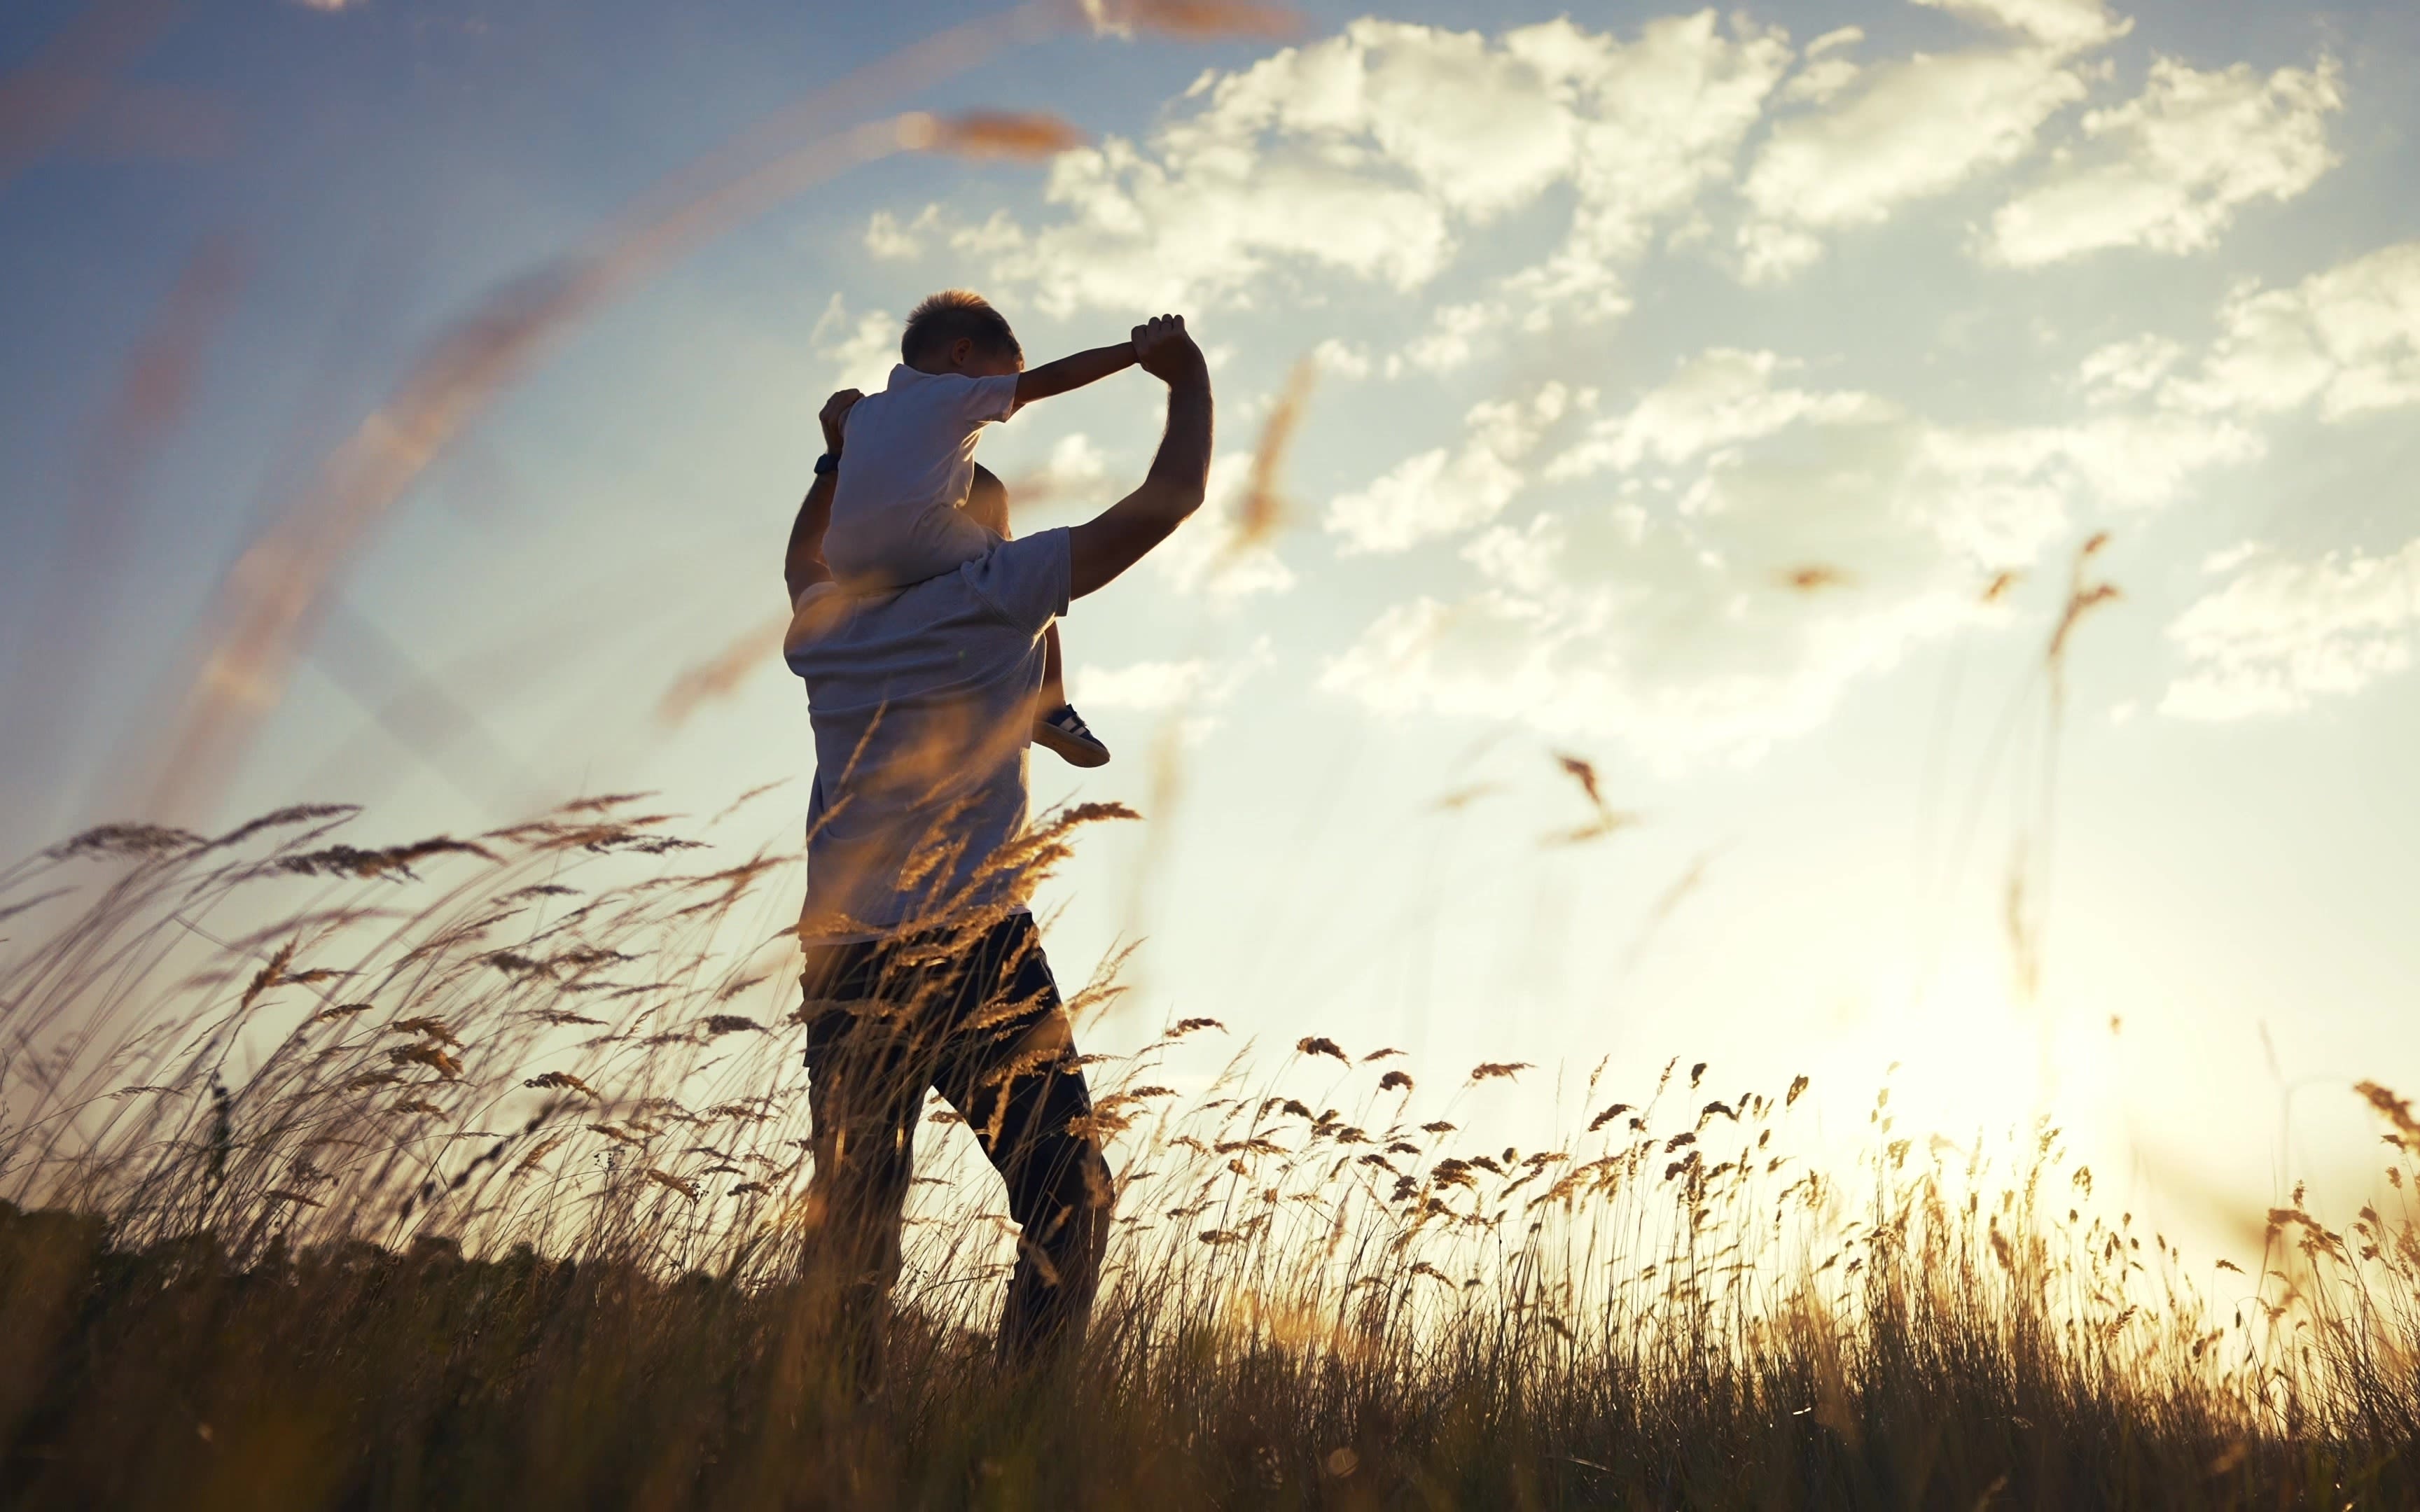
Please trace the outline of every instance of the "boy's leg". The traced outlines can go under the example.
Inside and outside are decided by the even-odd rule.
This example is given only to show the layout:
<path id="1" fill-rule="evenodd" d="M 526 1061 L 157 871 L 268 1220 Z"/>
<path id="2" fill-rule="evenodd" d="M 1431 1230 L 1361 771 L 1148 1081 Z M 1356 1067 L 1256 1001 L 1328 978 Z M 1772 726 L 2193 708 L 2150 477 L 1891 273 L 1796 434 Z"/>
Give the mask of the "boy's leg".
<path id="1" fill-rule="evenodd" d="M 979 469 L 963 513 L 1004 539 L 1013 539 L 1009 525 L 1007 493 L 1004 486 L 992 474 Z M 1046 663 L 1041 708 L 1046 711 L 1055 710 L 1068 702 L 1064 687 L 1063 661 L 1058 625 L 1054 622 L 1045 632 Z"/>
<path id="2" fill-rule="evenodd" d="M 1010 527 L 1007 491 L 1004 484 L 993 473 L 978 465 L 974 470 L 969 495 L 960 512 L 1004 540 L 1013 538 Z M 1042 709 L 1054 710 L 1065 702 L 1063 665 L 1058 627 L 1055 622 L 1046 630 L 1046 660 Z"/>
<path id="3" fill-rule="evenodd" d="M 1032 725 L 1032 740 L 1078 768 L 1097 767 L 1110 760 L 1110 752 L 1073 708 L 1064 686 L 1063 655 L 1056 624 L 1046 628 L 1044 679 Z"/>
<path id="4" fill-rule="evenodd" d="M 995 474 L 978 465 L 974 470 L 968 496 L 960 511 L 1004 540 L 1011 538 L 1006 486 Z"/>

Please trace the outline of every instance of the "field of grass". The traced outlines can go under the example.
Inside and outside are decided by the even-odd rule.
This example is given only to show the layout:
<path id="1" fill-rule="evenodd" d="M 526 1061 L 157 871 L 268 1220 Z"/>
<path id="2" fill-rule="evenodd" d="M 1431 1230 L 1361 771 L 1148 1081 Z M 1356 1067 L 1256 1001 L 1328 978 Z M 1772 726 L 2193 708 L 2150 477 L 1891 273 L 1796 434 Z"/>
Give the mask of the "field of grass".
<path id="1" fill-rule="evenodd" d="M 1544 1074 L 1518 1065 L 1434 1068 L 1315 1037 L 1183 1075 L 1227 1026 L 1186 1020 L 1137 1056 L 1090 1067 L 1118 1195 L 1109 1271 L 1085 1350 L 1032 1375 L 1002 1375 L 988 1342 L 1013 1243 L 990 1174 L 937 1124 L 879 1378 L 846 1369 L 802 1266 L 813 1246 L 796 991 L 777 933 L 797 890 L 792 858 L 677 839 L 634 802 L 600 799 L 498 833 L 381 849 L 349 842 L 349 810 L 291 810 L 217 839 L 138 826 L 92 831 L 0 879 L 0 1502 L 21 1507 L 1767 1507 L 2411 1506 L 2420 1495 L 2420 1243 L 2408 1205 L 2334 1226 L 2296 1205 L 2275 1212 L 2255 1273 L 2198 1268 L 2129 1214 L 2105 1212 L 2052 1130 L 1998 1155 L 1903 1135 L 1878 1103 L 1865 1156 L 1834 1169 L 1807 1164 L 1805 1083 L 1738 1089 L 1715 1067 L 1674 1065 L 1647 1087 L 1601 1086 L 1551 1148 L 1481 1148 L 1451 1120 L 1454 1085 Z M 2387 1089 L 2364 1086 L 2394 1148 L 2384 1190 L 2402 1202 L 2420 1125 Z M 1046 824 L 1018 864 L 1047 871 L 1089 811 Z M 1116 992 L 1108 979 L 1073 996 L 1079 1018 Z"/>

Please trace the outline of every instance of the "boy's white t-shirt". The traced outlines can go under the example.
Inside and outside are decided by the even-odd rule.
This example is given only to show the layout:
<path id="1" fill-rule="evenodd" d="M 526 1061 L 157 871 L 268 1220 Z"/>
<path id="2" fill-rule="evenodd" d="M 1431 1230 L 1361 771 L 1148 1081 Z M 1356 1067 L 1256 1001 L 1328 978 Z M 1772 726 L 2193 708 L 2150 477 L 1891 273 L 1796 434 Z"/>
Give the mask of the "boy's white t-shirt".
<path id="1" fill-rule="evenodd" d="M 859 400 L 845 417 L 842 455 L 824 547 L 825 557 L 838 577 L 889 588 L 923 580 L 982 553 L 998 540 L 957 511 L 970 491 L 976 438 L 983 424 L 1006 420 L 1016 409 L 1016 374 L 984 377 L 925 373 L 903 363 L 893 366 L 885 390 Z"/>

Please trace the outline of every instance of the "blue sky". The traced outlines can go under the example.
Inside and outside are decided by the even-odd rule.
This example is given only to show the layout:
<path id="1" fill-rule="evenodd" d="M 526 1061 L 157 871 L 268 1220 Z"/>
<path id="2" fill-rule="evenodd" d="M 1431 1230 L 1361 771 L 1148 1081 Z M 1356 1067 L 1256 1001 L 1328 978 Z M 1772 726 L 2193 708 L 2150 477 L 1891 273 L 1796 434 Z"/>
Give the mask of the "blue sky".
<path id="1" fill-rule="evenodd" d="M 1036 759 L 1036 797 L 1126 798 L 1151 819 L 1096 842 L 1065 882 L 1052 944 L 1066 977 L 1136 932 L 1141 993 L 1104 1042 L 1173 1012 L 1213 1012 L 1278 1044 L 1312 1031 L 1457 1061 L 1710 1058 L 1748 1077 L 1817 1070 L 1862 1093 L 1888 1064 L 1945 1127 L 2023 1117 L 2046 1098 L 2094 1137 L 2240 1185 L 2270 1171 L 2268 1029 L 2284 1076 L 2420 1081 L 2407 1003 L 2420 813 L 2400 756 L 2420 733 L 2409 661 L 2420 628 L 2420 23 L 2409 8 L 1899 0 L 1741 8 L 1307 8 L 1293 41 L 1105 36 L 1079 23 L 835 121 L 982 106 L 1063 116 L 1092 144 L 1044 165 L 907 154 L 838 172 L 585 318 L 423 471 L 356 554 L 218 814 L 306 797 L 367 801 L 380 829 L 471 828 L 576 789 L 659 786 L 701 810 L 807 760 L 804 702 L 774 663 L 670 728 L 657 707 L 678 677 L 778 616 L 773 566 L 830 386 L 878 378 L 899 312 L 945 283 L 990 291 L 1039 360 L 1180 308 L 1217 361 L 1223 457 L 1213 504 L 1159 563 L 1078 607 L 1064 627 L 1082 707 L 1121 757 L 1086 777 Z M 940 6 L 796 7 L 247 2 L 178 13 L 0 181 L 1 618 L 9 643 L 7 838 L 20 850 L 119 800 L 114 773 L 190 681 L 225 575 L 437 336 L 501 282 L 582 246 L 665 177 L 766 116 L 970 14 Z M 1066 521 L 1140 475 L 1156 431 L 1152 386 L 1133 375 L 1025 413 L 983 443 L 1036 525 Z M 1269 403 L 1300 361 L 1318 370 L 1285 477 L 1292 528 L 1222 570 L 1219 534 Z M 194 381 L 165 425 L 106 422 L 139 350 L 189 330 Z M 2109 531 L 2088 571 L 2124 593 L 2075 629 L 2055 748 L 2041 660 L 2082 543 Z M 2298 1166 L 2366 1163 L 2357 1114 L 2298 1095 Z M 2038 1000 L 2012 988 L 2004 898 L 2013 872 L 2037 898 L 2047 962 Z M 0 21 L 0 67 L 23 74 L 85 9 L 44 2 Z M 1593 817 L 1556 753 L 1584 755 L 1634 826 L 1575 846 L 1541 843 Z"/>

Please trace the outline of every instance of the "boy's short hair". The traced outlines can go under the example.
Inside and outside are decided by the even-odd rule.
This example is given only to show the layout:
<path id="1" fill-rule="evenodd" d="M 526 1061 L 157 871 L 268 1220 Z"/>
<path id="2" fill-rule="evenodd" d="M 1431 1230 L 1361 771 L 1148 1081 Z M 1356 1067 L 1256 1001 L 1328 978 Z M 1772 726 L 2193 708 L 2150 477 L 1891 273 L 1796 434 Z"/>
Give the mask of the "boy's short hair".
<path id="1" fill-rule="evenodd" d="M 913 365 L 920 358 L 937 355 L 959 339 L 970 339 L 980 350 L 1001 355 L 1021 355 L 1021 347 L 1006 319 L 980 295 L 965 289 L 947 289 L 925 298 L 910 312 L 901 341 L 902 361 Z"/>

